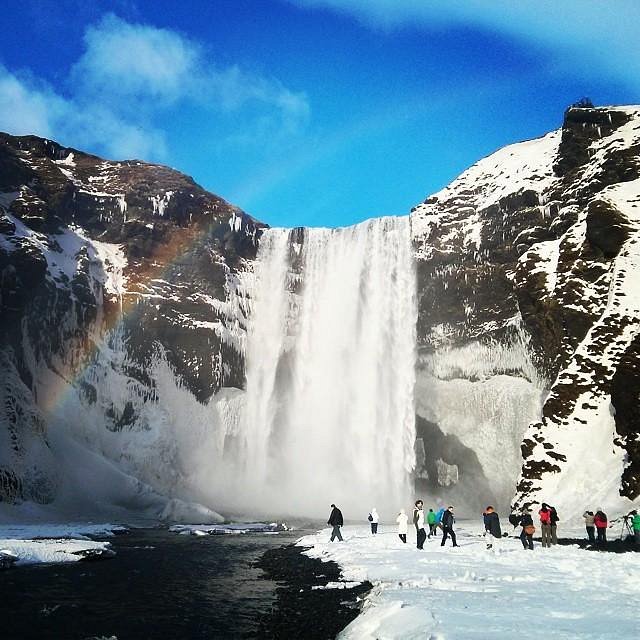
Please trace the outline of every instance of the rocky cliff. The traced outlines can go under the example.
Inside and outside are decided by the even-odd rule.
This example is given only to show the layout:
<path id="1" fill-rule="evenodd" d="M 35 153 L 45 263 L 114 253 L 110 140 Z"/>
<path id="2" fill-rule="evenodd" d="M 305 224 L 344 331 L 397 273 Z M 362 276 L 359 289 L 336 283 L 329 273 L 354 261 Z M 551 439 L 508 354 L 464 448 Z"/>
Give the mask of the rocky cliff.
<path id="1" fill-rule="evenodd" d="M 448 482 L 465 495 L 492 483 L 501 498 L 513 491 L 510 482 L 518 475 L 516 505 L 548 500 L 572 513 L 596 502 L 621 510 L 640 495 L 639 348 L 640 330 L 640 107 L 568 108 L 562 128 L 540 139 L 509 146 L 478 162 L 443 190 L 412 210 L 413 239 L 417 258 L 419 296 L 417 426 L 419 437 L 441 443 L 436 454 L 418 456 L 426 481 L 445 493 Z"/>
<path id="2" fill-rule="evenodd" d="M 0 135 L 0 340 L 2 410 L 0 416 L 0 500 L 50 502 L 60 489 L 59 459 L 52 455 L 52 439 L 75 414 L 94 421 L 94 430 L 112 432 L 147 430 L 144 402 L 158 397 L 158 381 L 153 378 L 152 362 L 166 364 L 184 389 L 203 404 L 223 386 L 242 386 L 244 372 L 242 343 L 245 317 L 242 295 L 236 292 L 238 270 L 255 256 L 261 225 L 235 207 L 202 189 L 190 178 L 166 167 L 134 161 L 111 162 L 38 138 Z M 133 474 L 131 482 L 141 475 L 130 453 L 110 451 L 99 432 L 94 442 L 83 432 L 88 449 L 124 463 L 123 468 Z M 179 476 L 180 464 L 165 459 Z"/>

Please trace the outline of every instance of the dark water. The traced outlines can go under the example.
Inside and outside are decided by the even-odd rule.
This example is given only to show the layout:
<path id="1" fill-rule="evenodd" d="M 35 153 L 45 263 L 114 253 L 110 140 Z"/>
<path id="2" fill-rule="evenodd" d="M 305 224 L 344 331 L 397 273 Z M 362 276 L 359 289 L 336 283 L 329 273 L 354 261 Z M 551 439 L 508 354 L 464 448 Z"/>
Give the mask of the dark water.
<path id="1" fill-rule="evenodd" d="M 116 636 L 118 640 L 247 638 L 256 637 L 261 619 L 274 605 L 276 584 L 264 578 L 264 572 L 254 565 L 266 551 L 293 542 L 302 532 L 273 535 L 252 534 L 197 537 L 173 534 L 165 530 L 135 530 L 126 535 L 108 538 L 117 554 L 115 559 L 53 566 L 17 567 L 0 573 L 0 639 L 5 640 L 31 639 L 66 640 Z"/>

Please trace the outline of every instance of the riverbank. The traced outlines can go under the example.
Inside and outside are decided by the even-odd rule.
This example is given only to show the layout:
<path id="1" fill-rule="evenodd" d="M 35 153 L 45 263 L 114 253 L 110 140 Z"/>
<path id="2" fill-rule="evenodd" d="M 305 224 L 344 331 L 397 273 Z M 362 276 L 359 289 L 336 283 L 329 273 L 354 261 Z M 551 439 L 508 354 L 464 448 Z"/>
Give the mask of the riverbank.
<path id="1" fill-rule="evenodd" d="M 379 535 L 373 537 L 366 526 L 343 527 L 344 543 L 329 543 L 329 529 L 303 538 L 297 544 L 308 549 L 302 552 L 309 557 L 339 564 L 344 580 L 356 582 L 371 581 L 373 588 L 366 598 L 360 615 L 352 621 L 340 635 L 340 640 L 452 638 L 484 640 L 489 637 L 512 637 L 535 632 L 543 615 L 554 638 L 596 640 L 611 632 L 623 637 L 634 637 L 637 629 L 637 603 L 640 596 L 640 553 L 587 553 L 577 545 L 558 545 L 545 550 L 537 542 L 533 552 L 525 551 L 518 538 L 503 538 L 492 550 L 487 550 L 481 524 L 463 523 L 457 528 L 459 547 L 440 547 L 440 538 L 428 540 L 423 551 L 415 549 L 415 532 L 410 530 L 408 543 L 404 545 L 398 538 L 394 527 L 382 525 Z"/>
<path id="2" fill-rule="evenodd" d="M 331 640 L 359 615 L 363 599 L 373 586 L 367 581 L 354 583 L 343 580 L 338 563 L 311 558 L 304 553 L 309 550 L 299 546 L 290 545 L 268 550 L 256 565 L 265 572 L 265 579 L 277 582 L 276 599 L 270 612 L 261 620 L 257 637 L 262 639 L 303 638 L 307 640 Z"/>

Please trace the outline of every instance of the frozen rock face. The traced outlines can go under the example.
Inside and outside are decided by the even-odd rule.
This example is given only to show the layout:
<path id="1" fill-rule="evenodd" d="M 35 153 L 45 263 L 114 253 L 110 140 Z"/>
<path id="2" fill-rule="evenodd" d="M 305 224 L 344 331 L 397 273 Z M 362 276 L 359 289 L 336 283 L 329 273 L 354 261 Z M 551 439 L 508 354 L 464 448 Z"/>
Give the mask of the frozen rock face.
<path id="1" fill-rule="evenodd" d="M 72 449 L 67 436 L 106 462 L 94 465 L 93 475 L 108 478 L 138 500 L 133 508 L 155 504 L 157 496 L 149 485 L 171 495 L 183 473 L 179 447 L 164 447 L 165 459 L 144 460 L 146 446 L 150 457 L 161 440 L 171 439 L 167 428 L 155 432 L 150 425 L 190 420 L 186 415 L 169 415 L 167 407 L 175 393 L 190 396 L 189 412 L 211 403 L 212 421 L 230 400 L 215 396 L 222 387 L 244 384 L 243 344 L 245 319 L 237 275 L 255 256 L 260 227 L 251 217 L 195 184 L 192 179 L 166 167 L 134 161 L 108 162 L 36 137 L 0 137 L 0 501 L 50 502 L 65 488 L 60 456 Z M 99 500 L 101 487 L 85 487 L 86 493 Z M 83 464 L 76 458 L 69 465 L 76 470 Z M 111 460 L 118 466 L 106 473 Z"/>
<path id="2" fill-rule="evenodd" d="M 417 475 L 435 495 L 493 498 L 502 503 L 513 494 L 513 478 L 519 475 L 515 504 L 550 501 L 570 515 L 582 511 L 583 503 L 576 504 L 576 492 L 611 509 L 622 509 L 640 495 L 639 349 L 640 183 L 640 107 L 568 109 L 562 129 L 539 139 L 506 147 L 475 164 L 448 187 L 414 209 L 411 216 L 418 275 L 418 311 L 417 434 L 425 441 Z M 459 467 L 459 482 L 445 486 L 438 480 L 437 459 Z"/>

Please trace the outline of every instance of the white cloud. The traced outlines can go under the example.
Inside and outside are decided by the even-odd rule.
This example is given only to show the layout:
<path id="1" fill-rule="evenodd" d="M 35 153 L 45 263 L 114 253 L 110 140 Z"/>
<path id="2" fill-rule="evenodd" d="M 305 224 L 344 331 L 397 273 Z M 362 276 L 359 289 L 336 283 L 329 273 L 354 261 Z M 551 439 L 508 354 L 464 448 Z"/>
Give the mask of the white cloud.
<path id="1" fill-rule="evenodd" d="M 281 123 L 288 128 L 305 122 L 310 110 L 305 94 L 291 92 L 278 81 L 245 71 L 236 65 L 220 68 L 207 56 L 201 45 L 176 32 L 145 25 L 128 23 L 110 13 L 85 33 L 86 51 L 73 69 L 72 78 L 78 94 L 110 103 L 121 110 L 166 107 L 178 101 L 193 103 L 212 109 L 234 110 L 251 103 L 259 104 L 279 114 Z"/>
<path id="2" fill-rule="evenodd" d="M 146 25 L 128 23 L 110 13 L 97 24 L 89 27 L 84 36 L 86 50 L 72 71 L 73 80 L 82 92 L 117 98 L 136 96 L 148 99 L 172 101 L 191 92 L 194 75 L 201 73 L 200 66 L 202 62 L 198 45 L 175 32 Z"/>
<path id="3" fill-rule="evenodd" d="M 0 64 L 0 130 L 17 135 L 35 135 L 59 140 L 64 143 L 83 148 L 100 148 L 103 153 L 112 157 L 133 158 L 163 157 L 167 148 L 162 133 L 148 126 L 144 131 L 134 123 L 125 121 L 111 111 L 96 104 L 80 104 L 76 100 L 64 98 L 47 85 L 28 75 L 13 74 Z"/>
<path id="4" fill-rule="evenodd" d="M 57 139 L 66 144 L 98 151 L 111 157 L 162 160 L 167 158 L 166 134 L 154 123 L 156 116 L 171 114 L 178 120 L 186 107 L 197 107 L 214 115 L 221 112 L 237 114 L 245 106 L 251 111 L 238 117 L 237 128 L 252 135 L 241 140 L 261 143 L 297 132 L 308 121 L 309 105 L 305 95 L 291 91 L 277 80 L 250 73 L 237 66 L 221 68 L 206 56 L 202 46 L 176 32 L 147 25 L 129 23 L 109 13 L 85 32 L 85 51 L 72 69 L 63 93 L 40 81 L 30 74 L 12 72 L 0 65 L 0 130 L 20 135 L 29 133 Z M 240 140 L 235 129 L 228 137 Z"/>
<path id="5" fill-rule="evenodd" d="M 46 137 L 52 134 L 52 125 L 53 113 L 60 111 L 61 106 L 58 98 L 44 87 L 31 87 L 28 79 L 22 79 L 10 73 L 5 67 L 0 64 L 0 129 L 19 135 L 34 133 Z"/>
<path id="6" fill-rule="evenodd" d="M 288 0 L 296 5 L 308 8 L 325 8 L 349 15 L 374 28 L 391 29 L 407 26 L 416 26 L 440 28 L 458 25 L 477 27 L 546 47 L 566 69 L 572 69 L 577 73 L 615 78 L 640 91 L 640 76 L 637 71 L 640 67 L 640 13 L 637 0 L 617 0 L 613 2 L 597 0 L 467 0 L 456 2 L 449 0 Z"/>

